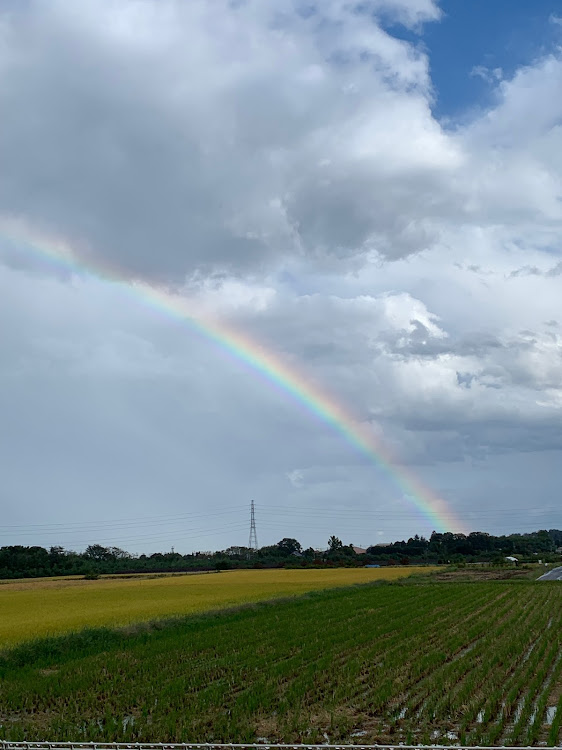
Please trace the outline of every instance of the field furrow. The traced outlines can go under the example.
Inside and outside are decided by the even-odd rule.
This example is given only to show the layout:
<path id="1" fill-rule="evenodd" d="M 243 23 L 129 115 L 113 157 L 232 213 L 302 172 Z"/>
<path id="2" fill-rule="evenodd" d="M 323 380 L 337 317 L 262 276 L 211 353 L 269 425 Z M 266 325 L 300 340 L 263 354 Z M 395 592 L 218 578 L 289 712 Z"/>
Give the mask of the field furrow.
<path id="1" fill-rule="evenodd" d="M 0 738 L 93 741 L 305 742 L 515 744 L 554 744 L 559 740 L 562 709 L 562 587 L 527 582 L 439 583 L 421 580 L 408 583 L 380 584 L 311 593 L 299 598 L 137 628 L 89 631 L 16 647 L 0 656 Z"/>

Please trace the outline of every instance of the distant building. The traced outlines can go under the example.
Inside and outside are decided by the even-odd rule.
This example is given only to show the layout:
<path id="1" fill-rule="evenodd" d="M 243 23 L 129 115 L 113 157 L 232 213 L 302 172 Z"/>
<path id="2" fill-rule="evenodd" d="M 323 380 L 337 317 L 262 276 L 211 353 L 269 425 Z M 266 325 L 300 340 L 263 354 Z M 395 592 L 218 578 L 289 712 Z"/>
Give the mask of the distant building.
<path id="1" fill-rule="evenodd" d="M 363 548 L 354 546 L 352 546 L 352 548 L 355 554 L 359 555 L 364 554 L 366 554 L 367 550 Z"/>

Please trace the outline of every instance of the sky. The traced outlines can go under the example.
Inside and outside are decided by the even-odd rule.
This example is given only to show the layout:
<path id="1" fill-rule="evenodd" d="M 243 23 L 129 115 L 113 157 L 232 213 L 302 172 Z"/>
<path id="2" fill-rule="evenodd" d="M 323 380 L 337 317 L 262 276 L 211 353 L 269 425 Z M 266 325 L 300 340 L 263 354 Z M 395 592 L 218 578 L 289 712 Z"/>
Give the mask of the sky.
<path id="1" fill-rule="evenodd" d="M 0 454 L 2 458 L 0 543 L 84 548 L 95 542 L 135 552 L 215 550 L 248 543 L 250 501 L 255 500 L 259 546 L 294 536 L 306 547 L 325 548 L 330 534 L 361 547 L 445 530 L 501 534 L 561 527 L 562 439 L 562 17 L 557 2 L 421 0 L 308 1 L 208 0 L 82 0 L 0 0 Z M 350 420 L 346 427 L 318 413 L 318 393 Z M 365 453 L 349 437 L 350 428 L 368 436 L 377 449 Z M 289 374 L 309 395 L 303 399 L 286 387 Z M 235 337 L 250 343 L 245 355 L 231 345 Z"/>

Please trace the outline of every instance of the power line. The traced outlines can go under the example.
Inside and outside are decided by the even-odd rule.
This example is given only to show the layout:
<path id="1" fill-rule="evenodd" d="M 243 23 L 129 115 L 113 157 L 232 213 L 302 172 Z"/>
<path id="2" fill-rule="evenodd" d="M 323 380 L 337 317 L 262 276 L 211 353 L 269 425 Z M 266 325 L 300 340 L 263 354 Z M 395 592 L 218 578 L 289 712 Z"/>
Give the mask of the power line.
<path id="1" fill-rule="evenodd" d="M 187 530 L 194 532 L 186 536 L 177 529 L 167 532 L 163 529 L 161 534 L 153 535 L 145 535 L 133 537 L 123 537 L 113 538 L 101 537 L 82 539 L 73 539 L 65 543 L 70 547 L 75 546 L 85 546 L 98 543 L 109 544 L 122 544 L 134 542 L 141 542 L 145 544 L 177 540 L 180 533 L 182 539 L 192 539 L 230 534 L 233 532 L 240 532 L 247 527 L 245 523 L 240 522 L 236 525 L 229 524 L 228 526 L 203 529 L 195 529 Z"/>
<path id="2" fill-rule="evenodd" d="M 56 528 L 30 524 L 26 525 L 2 527 L 3 533 L 18 535 L 29 533 L 47 535 L 114 532 L 119 534 L 121 526 L 106 524 L 79 525 L 75 527 L 63 526 Z M 370 521 L 393 521 L 401 523 L 407 520 L 414 523 L 418 520 L 408 514 L 359 511 L 349 510 L 344 512 L 323 510 L 320 516 L 323 521 L 333 518 L 335 522 L 347 521 L 364 523 Z M 172 525 L 176 527 L 182 522 L 190 523 L 214 519 L 218 516 L 225 516 L 240 512 L 234 509 L 217 513 L 163 517 L 150 523 L 142 522 L 126 524 L 125 529 L 135 528 L 141 530 L 145 527 Z M 319 519 L 319 510 L 308 510 L 287 506 L 282 508 L 261 508 L 261 513 L 266 515 L 264 523 L 283 523 L 276 517 L 282 515 L 285 522 L 296 520 L 306 522 L 310 518 Z M 544 516 L 551 517 L 560 514 L 559 509 L 544 509 L 538 514 L 536 510 L 520 509 L 509 511 L 510 519 L 519 513 L 525 517 L 525 523 L 533 525 L 540 523 Z M 483 520 L 489 521 L 494 519 L 503 520 L 504 514 L 500 512 L 483 512 L 460 516 L 465 520 L 476 522 Z M 286 517 L 289 511 L 290 518 Z"/>
<path id="3" fill-rule="evenodd" d="M 152 544 L 181 538 L 190 539 L 201 537 L 222 536 L 230 532 L 239 534 L 246 524 L 234 520 L 227 527 L 229 515 L 240 513 L 241 505 L 219 506 L 207 513 L 190 512 L 171 515 L 149 516 L 92 521 L 4 526 L 2 530 L 5 544 L 11 539 L 32 544 L 39 538 L 64 538 L 65 547 L 80 546 L 95 543 L 114 543 L 120 546 L 130 543 Z M 318 508 L 304 505 L 273 504 L 268 506 L 260 506 L 260 525 L 269 534 L 298 536 L 314 533 L 337 533 L 355 537 L 375 536 L 375 530 L 383 528 L 385 537 L 405 538 L 413 532 L 404 530 L 405 524 L 411 530 L 413 526 L 419 525 L 426 529 L 428 522 L 405 508 L 391 509 L 387 507 L 374 509 L 328 508 L 319 513 Z M 509 513 L 509 526 L 518 528 L 519 532 L 556 526 L 561 509 L 544 506 L 539 508 L 484 509 L 480 511 L 466 511 L 457 515 L 476 530 L 483 531 L 498 524 L 505 526 Z M 258 549 L 254 500 L 250 508 L 250 529 L 249 548 Z M 519 522 L 513 520 L 519 516 Z"/>
<path id="4" fill-rule="evenodd" d="M 233 513 L 246 506 L 240 505 L 234 506 L 223 506 L 225 510 L 219 510 L 209 513 L 187 513 L 175 514 L 167 516 L 159 515 L 152 516 L 130 517 L 118 519 L 108 519 L 105 521 L 98 519 L 90 521 L 82 521 L 38 524 L 12 525 L 4 525 L 2 529 L 46 529 L 53 528 L 58 531 L 59 528 L 66 528 L 74 530 L 80 530 L 80 528 L 88 528 L 102 526 L 109 526 L 126 524 L 128 526 L 138 523 L 139 524 L 158 522 L 170 522 L 187 518 L 206 518 L 211 516 L 228 514 Z"/>
<path id="5" fill-rule="evenodd" d="M 91 533 L 113 529 L 118 531 L 121 526 L 128 528 L 135 527 L 161 525 L 214 517 L 238 513 L 240 509 L 247 506 L 238 505 L 208 513 L 185 513 L 166 516 L 150 516 L 115 519 L 75 522 L 36 524 L 19 524 L 3 526 L 3 532 L 9 534 L 19 534 L 26 531 L 39 531 L 43 534 L 79 533 L 85 531 Z M 412 519 L 412 513 L 406 509 L 392 509 L 378 510 L 334 508 L 330 509 L 322 508 L 322 518 L 333 517 L 357 518 L 361 516 L 374 519 L 391 520 Z M 480 511 L 457 512 L 457 516 L 462 520 L 473 521 L 483 518 L 500 518 L 505 515 L 513 516 L 518 513 L 526 514 L 539 522 L 541 516 L 560 512 L 558 508 L 547 507 L 539 508 L 528 508 L 484 509 Z M 275 505 L 261 507 L 261 513 L 276 515 L 291 513 L 293 517 L 318 517 L 318 508 L 304 506 Z"/>
<path id="6" fill-rule="evenodd" d="M 492 516 L 512 515 L 518 513 L 537 515 L 549 513 L 559 513 L 561 509 L 552 507 L 512 507 L 503 509 L 490 509 L 463 511 L 456 511 L 455 516 L 467 520 L 473 520 L 485 516 Z M 352 516 L 364 515 L 376 517 L 400 518 L 402 517 L 413 518 L 413 510 L 402 508 L 378 510 L 339 508 L 326 509 L 322 507 L 321 512 L 322 517 L 329 515 L 342 515 L 347 517 Z M 297 513 L 318 517 L 319 508 L 304 506 L 272 505 L 260 507 L 262 512 L 273 513 L 281 513 L 286 514 L 289 510 L 292 514 Z"/>

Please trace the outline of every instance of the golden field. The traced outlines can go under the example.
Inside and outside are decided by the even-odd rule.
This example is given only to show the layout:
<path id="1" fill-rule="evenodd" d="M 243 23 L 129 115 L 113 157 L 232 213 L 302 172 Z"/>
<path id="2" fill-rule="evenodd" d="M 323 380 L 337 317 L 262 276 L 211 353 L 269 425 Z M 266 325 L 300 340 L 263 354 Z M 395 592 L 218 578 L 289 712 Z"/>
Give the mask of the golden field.
<path id="1" fill-rule="evenodd" d="M 124 625 L 173 616 L 208 611 L 263 600 L 300 594 L 315 590 L 382 580 L 390 580 L 432 570 L 427 567 L 402 567 L 398 568 L 359 568 L 322 570 L 318 569 L 240 570 L 198 575 L 179 575 L 162 577 L 108 578 L 91 581 L 80 579 L 41 579 L 6 582 L 0 585 L 0 647 L 39 637 L 80 630 L 87 627 Z"/>

